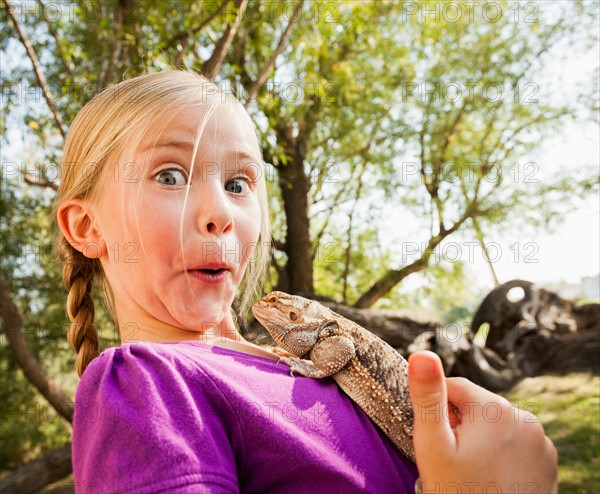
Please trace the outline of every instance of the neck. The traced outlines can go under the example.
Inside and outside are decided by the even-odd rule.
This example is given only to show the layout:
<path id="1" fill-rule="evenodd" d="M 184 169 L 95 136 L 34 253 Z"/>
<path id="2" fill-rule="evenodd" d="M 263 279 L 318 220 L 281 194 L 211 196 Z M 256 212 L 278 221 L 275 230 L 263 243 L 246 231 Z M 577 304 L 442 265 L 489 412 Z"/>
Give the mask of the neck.
<path id="1" fill-rule="evenodd" d="M 224 342 L 230 340 L 241 341 L 242 339 L 236 328 L 230 313 L 229 312 L 221 322 L 212 324 L 200 323 L 195 328 L 189 329 L 172 326 L 153 319 L 131 322 L 119 323 L 119 329 L 122 343 L 141 342 L 139 341 L 156 342 L 195 341 L 200 341 L 206 343 Z"/>

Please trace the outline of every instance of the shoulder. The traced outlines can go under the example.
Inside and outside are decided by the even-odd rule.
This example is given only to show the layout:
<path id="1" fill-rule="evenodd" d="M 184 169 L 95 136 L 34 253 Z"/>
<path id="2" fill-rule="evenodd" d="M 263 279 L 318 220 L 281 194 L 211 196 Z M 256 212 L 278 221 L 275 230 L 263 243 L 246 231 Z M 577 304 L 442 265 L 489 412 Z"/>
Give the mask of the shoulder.
<path id="1" fill-rule="evenodd" d="M 153 414 L 173 415 L 174 410 L 202 409 L 206 414 L 213 407 L 225 406 L 222 390 L 218 388 L 207 374 L 211 373 L 210 362 L 203 358 L 202 349 L 191 347 L 187 345 L 138 342 L 107 349 L 91 362 L 84 372 L 77 388 L 75 400 L 76 410 L 75 420 L 87 419 L 101 413 L 109 416 L 122 415 L 123 410 L 142 407 L 142 411 L 152 410 Z M 82 414 L 86 409 L 90 409 L 88 413 Z"/>
<path id="2" fill-rule="evenodd" d="M 101 485 L 105 492 L 112 492 L 119 482 L 126 482 L 125 492 L 149 492 L 158 492 L 159 488 L 179 492 L 175 487 L 200 484 L 217 486 L 225 492 L 236 490 L 235 462 L 230 439 L 231 418 L 221 395 L 209 379 L 202 379 L 202 366 L 178 349 L 179 345 L 142 343 L 133 343 L 106 350 L 90 364 L 84 372 L 76 393 L 73 429 L 73 461 L 75 480 L 85 485 Z M 169 480 L 162 480 L 164 470 L 170 471 Z M 209 458 L 218 459 L 214 464 Z"/>
<path id="3" fill-rule="evenodd" d="M 176 354 L 174 349 L 176 345 L 145 342 L 136 342 L 134 343 L 128 343 L 118 347 L 109 348 L 105 350 L 89 364 L 83 374 L 81 381 L 83 383 L 88 380 L 95 380 L 114 373 L 122 373 L 127 370 L 135 373 L 140 372 L 144 369 L 147 371 L 151 369 L 156 371 L 165 370 L 177 363 L 173 358 Z"/>
<path id="4" fill-rule="evenodd" d="M 126 397 L 134 399 L 137 394 L 152 390 L 152 394 L 160 393 L 161 389 L 157 385 L 162 382 L 168 382 L 172 385 L 177 376 L 177 363 L 169 360 L 168 356 L 156 345 L 151 345 L 144 343 L 136 343 L 108 349 L 104 351 L 87 366 L 77 387 L 75 402 L 88 401 L 97 398 L 107 405 L 112 401 L 121 400 Z"/>
<path id="5" fill-rule="evenodd" d="M 100 383 L 105 381 L 118 380 L 121 385 L 130 382 L 136 382 L 155 381 L 166 375 L 171 375 L 178 370 L 178 359 L 174 358 L 176 353 L 166 345 L 143 342 L 137 343 L 129 343 L 119 347 L 115 347 L 104 350 L 100 355 L 89 364 L 82 376 L 78 389 L 92 386 L 96 387 Z"/>

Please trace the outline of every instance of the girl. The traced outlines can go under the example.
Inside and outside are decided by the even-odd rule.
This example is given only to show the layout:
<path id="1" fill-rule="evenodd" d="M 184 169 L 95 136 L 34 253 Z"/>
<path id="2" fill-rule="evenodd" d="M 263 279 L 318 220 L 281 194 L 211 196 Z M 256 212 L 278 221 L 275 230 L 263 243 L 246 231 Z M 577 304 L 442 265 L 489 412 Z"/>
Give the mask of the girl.
<path id="1" fill-rule="evenodd" d="M 243 312 L 256 299 L 269 254 L 269 226 L 262 158 L 252 123 L 242 106 L 200 75 L 184 71 L 167 71 L 126 80 L 102 92 L 86 105 L 73 122 L 65 144 L 56 212 L 68 295 L 67 308 L 72 324 L 68 338 L 77 355 L 77 369 L 82 378 L 76 393 L 73 432 L 73 463 L 76 492 L 132 493 L 311 492 L 412 492 L 418 470 L 332 381 L 289 376 L 287 365 L 278 364 L 276 355 L 239 337 L 230 308 L 239 290 Z M 556 492 L 556 452 L 539 424 L 498 397 L 462 379 L 445 379 L 437 356 L 424 352 L 412 356 L 408 374 L 415 408 L 415 449 L 424 492 L 534 492 Z M 99 353 L 91 289 L 96 280 L 102 284 L 105 301 L 120 332 L 121 346 Z M 460 409 L 459 424 L 442 419 L 448 399 Z M 481 411 L 486 403 L 498 408 L 500 418 L 491 423 Z"/>

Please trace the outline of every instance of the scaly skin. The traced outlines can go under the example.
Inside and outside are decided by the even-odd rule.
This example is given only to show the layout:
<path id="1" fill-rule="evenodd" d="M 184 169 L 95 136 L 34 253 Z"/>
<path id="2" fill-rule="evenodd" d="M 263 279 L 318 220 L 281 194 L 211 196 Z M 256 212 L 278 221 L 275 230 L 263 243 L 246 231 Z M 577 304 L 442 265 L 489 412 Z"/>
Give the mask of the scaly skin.
<path id="1" fill-rule="evenodd" d="M 408 389 L 407 362 L 396 350 L 366 329 L 332 311 L 315 301 L 281 292 L 271 292 L 254 304 L 252 309 L 256 318 L 267 330 L 278 345 L 296 357 L 283 357 L 279 359 L 290 366 L 290 373 L 295 372 L 308 377 L 321 378 L 331 376 L 348 396 L 359 405 L 370 418 L 410 460 L 415 461 L 412 439 L 413 433 L 413 411 Z"/>

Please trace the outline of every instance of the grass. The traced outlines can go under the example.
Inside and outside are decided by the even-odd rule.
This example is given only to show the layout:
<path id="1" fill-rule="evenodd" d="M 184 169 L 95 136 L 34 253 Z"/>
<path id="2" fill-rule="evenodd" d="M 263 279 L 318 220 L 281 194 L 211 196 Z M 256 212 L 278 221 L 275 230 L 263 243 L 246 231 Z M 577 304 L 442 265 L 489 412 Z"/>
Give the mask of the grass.
<path id="1" fill-rule="evenodd" d="M 508 400 L 536 414 L 544 426 L 546 433 L 555 444 L 559 457 L 559 493 L 564 494 L 593 494 L 600 493 L 600 378 L 597 374 L 587 373 L 574 373 L 563 376 L 549 375 L 525 379 L 509 392 L 504 394 Z"/>

